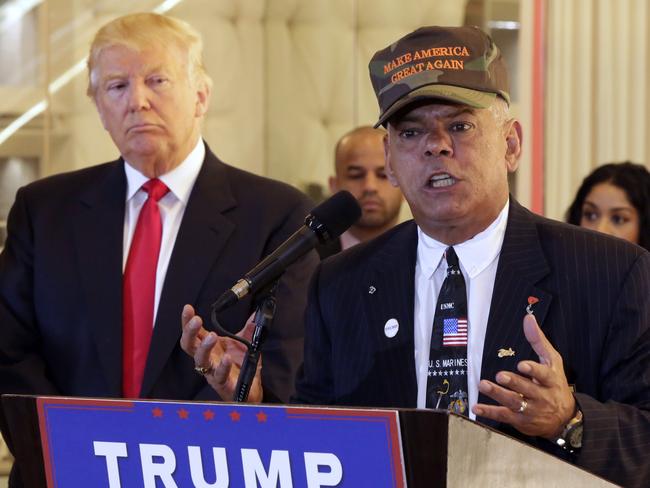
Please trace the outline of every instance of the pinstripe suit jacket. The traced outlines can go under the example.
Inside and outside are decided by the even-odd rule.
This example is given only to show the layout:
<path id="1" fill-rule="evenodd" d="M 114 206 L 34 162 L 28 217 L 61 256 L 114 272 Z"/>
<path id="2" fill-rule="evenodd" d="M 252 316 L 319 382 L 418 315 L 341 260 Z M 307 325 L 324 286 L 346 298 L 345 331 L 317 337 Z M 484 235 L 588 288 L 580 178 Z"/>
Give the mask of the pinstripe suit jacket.
<path id="1" fill-rule="evenodd" d="M 482 378 L 493 379 L 499 370 L 516 371 L 516 363 L 524 359 L 539 360 L 523 335 L 522 322 L 529 295 L 540 298 L 533 311 L 545 334 L 562 356 L 567 379 L 576 389 L 576 398 L 584 414 L 584 435 L 582 451 L 570 461 L 625 486 L 646 486 L 650 477 L 650 355 L 650 254 L 638 246 L 534 215 L 511 199 L 509 219 L 496 275 L 483 353 Z M 305 361 L 298 378 L 296 400 L 304 403 L 415 408 L 417 394 L 413 337 L 414 285 L 417 239 L 416 224 L 411 220 L 364 245 L 359 245 L 322 263 L 312 278 L 306 324 Z M 480 418 L 478 420 L 566 459 L 569 455 L 547 440 L 524 436 L 508 426 Z M 402 324 L 396 337 L 386 338 L 383 325 L 392 317 Z M 513 347 L 517 357 L 497 358 L 497 350 L 503 347 Z M 479 402 L 495 403 L 481 395 Z"/>

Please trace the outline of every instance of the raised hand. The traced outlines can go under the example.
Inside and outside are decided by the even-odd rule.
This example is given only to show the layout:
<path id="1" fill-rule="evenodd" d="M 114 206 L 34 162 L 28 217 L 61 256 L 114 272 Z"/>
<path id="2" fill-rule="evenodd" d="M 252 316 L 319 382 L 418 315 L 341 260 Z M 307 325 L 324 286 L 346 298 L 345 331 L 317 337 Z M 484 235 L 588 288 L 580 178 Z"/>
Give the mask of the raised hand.
<path id="1" fill-rule="evenodd" d="M 574 415 L 576 403 L 564 373 L 562 358 L 545 336 L 539 327 L 534 316 L 529 314 L 524 317 L 523 324 L 525 337 L 539 357 L 539 362 L 531 361 L 519 361 L 517 368 L 520 374 L 504 371 L 499 372 L 496 376 L 496 383 L 484 379 L 479 384 L 479 391 L 498 402 L 500 406 L 478 404 L 473 407 L 473 412 L 478 416 L 510 424 L 526 435 L 543 437 L 552 440 L 558 437 L 567 423 Z"/>
<path id="2" fill-rule="evenodd" d="M 232 339 L 220 336 L 214 332 L 209 332 L 204 328 L 202 319 L 197 315 L 191 305 L 185 305 L 182 312 L 182 335 L 180 341 L 181 347 L 189 356 L 193 357 L 196 371 L 204 376 L 207 382 L 219 395 L 223 400 L 230 401 L 234 398 L 236 385 L 242 363 L 247 351 L 245 346 L 239 342 Z M 261 368 L 261 358 L 248 397 L 248 402 L 258 402 L 262 401 Z M 244 327 L 237 335 L 250 341 L 255 327 L 252 314 Z"/>

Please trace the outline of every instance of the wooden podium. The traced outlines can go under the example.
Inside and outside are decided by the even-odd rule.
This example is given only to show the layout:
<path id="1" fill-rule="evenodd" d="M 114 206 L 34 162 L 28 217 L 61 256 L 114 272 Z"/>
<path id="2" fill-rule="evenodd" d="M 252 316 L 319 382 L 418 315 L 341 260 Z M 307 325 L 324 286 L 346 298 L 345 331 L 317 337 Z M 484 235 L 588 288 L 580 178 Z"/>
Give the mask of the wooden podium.
<path id="1" fill-rule="evenodd" d="M 409 486 L 418 487 L 438 486 L 445 487 L 544 487 L 571 488 L 610 487 L 617 486 L 584 470 L 494 430 L 460 416 L 422 410 L 401 410 L 400 415 L 403 446 L 406 461 Z M 443 480 L 438 484 L 432 484 L 431 480 Z M 436 437 L 431 436 L 430 432 L 436 432 Z M 439 436 L 440 441 L 434 440 Z"/>
<path id="2" fill-rule="evenodd" d="M 610 487 L 614 485 L 572 465 L 475 422 L 439 411 L 362 409 L 236 404 L 81 399 L 3 395 L 2 402 L 23 480 L 28 488 L 73 486 L 116 487 L 145 486 L 198 486 L 241 487 L 258 486 L 255 476 L 262 480 L 259 486 L 299 487 L 332 486 L 365 487 L 466 487 L 470 486 L 517 487 Z M 200 468 L 203 472 L 201 483 L 194 483 L 196 472 Z M 385 477 L 379 473 L 385 467 Z"/>

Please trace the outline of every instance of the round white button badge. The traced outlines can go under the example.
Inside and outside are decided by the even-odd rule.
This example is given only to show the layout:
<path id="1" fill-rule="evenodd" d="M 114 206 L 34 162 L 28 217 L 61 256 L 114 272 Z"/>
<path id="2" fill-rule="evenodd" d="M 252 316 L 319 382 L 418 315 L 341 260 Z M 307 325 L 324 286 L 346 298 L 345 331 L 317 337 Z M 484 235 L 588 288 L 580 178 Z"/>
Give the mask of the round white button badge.
<path id="1" fill-rule="evenodd" d="M 399 328 L 399 324 L 396 318 L 390 318 L 386 323 L 384 327 L 384 332 L 386 336 L 386 337 L 391 338 L 395 337 L 398 332 Z"/>

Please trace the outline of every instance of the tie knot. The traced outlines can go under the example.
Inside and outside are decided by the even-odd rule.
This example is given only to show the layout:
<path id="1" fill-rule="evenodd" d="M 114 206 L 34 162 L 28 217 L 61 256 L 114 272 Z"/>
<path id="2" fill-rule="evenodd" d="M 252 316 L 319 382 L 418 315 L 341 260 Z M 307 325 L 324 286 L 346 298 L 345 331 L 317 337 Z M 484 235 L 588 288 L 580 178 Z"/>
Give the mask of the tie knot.
<path id="1" fill-rule="evenodd" d="M 142 189 L 148 194 L 150 198 L 157 202 L 165 195 L 169 192 L 169 189 L 163 182 L 156 178 L 148 180 L 144 185 L 143 183 Z"/>
<path id="2" fill-rule="evenodd" d="M 459 267 L 459 261 L 455 251 L 453 247 L 448 247 L 446 251 L 445 252 L 445 258 L 447 262 L 448 266 L 448 268 L 453 268 L 458 269 Z"/>

